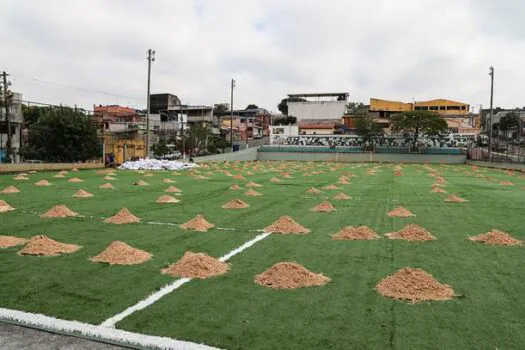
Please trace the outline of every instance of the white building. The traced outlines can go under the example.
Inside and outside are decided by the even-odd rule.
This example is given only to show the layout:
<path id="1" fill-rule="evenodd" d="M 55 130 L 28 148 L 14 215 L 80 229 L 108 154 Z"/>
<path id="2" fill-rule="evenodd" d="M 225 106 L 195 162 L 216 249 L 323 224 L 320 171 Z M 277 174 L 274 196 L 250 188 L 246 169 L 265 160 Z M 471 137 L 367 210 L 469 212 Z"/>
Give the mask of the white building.
<path id="1" fill-rule="evenodd" d="M 11 142 L 13 154 L 11 161 L 16 163 L 20 162 L 21 140 L 21 129 L 23 121 L 22 106 L 22 94 L 14 92 L 9 109 L 9 118 L 11 129 Z M 7 154 L 8 127 L 5 118 L 6 109 L 4 107 L 0 109 L 0 163 L 5 161 L 10 162 L 9 160 L 5 159 Z"/>
<path id="2" fill-rule="evenodd" d="M 299 94 L 288 94 L 288 115 L 296 117 L 298 121 L 303 120 L 315 119 L 320 120 L 335 120 L 340 121 L 345 112 L 349 94 L 345 92 L 338 93 L 321 93 Z"/>
<path id="3" fill-rule="evenodd" d="M 274 145 L 283 144 L 286 138 L 293 136 L 299 136 L 299 130 L 297 125 L 276 125 L 274 126 L 270 126 L 270 144 Z"/>

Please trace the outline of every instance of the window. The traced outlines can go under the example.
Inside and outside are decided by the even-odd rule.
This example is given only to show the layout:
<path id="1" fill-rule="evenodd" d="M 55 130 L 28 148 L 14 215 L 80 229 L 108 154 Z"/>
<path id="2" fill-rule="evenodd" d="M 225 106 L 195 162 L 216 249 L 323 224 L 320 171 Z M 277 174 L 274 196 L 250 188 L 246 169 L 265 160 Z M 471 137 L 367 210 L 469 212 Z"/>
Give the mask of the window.
<path id="1" fill-rule="evenodd" d="M 276 134 L 284 134 L 284 128 L 273 128 L 273 133 Z"/>
<path id="2" fill-rule="evenodd" d="M 443 111 L 446 110 L 446 106 L 439 106 L 439 110 Z"/>
<path id="3" fill-rule="evenodd" d="M 431 108 L 429 109 L 435 111 L 439 109 L 439 107 L 437 106 L 432 106 L 428 107 Z"/>

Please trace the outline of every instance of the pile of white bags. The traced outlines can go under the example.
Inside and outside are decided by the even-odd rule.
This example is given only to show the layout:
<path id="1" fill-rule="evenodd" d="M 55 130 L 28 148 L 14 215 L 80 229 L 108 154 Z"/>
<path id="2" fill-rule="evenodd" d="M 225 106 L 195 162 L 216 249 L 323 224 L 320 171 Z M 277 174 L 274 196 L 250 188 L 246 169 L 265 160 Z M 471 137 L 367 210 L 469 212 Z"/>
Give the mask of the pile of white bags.
<path id="1" fill-rule="evenodd" d="M 198 166 L 196 164 L 177 161 L 164 160 L 148 159 L 141 159 L 137 161 L 128 161 L 122 164 L 118 169 L 133 170 L 184 170 L 193 168 Z"/>

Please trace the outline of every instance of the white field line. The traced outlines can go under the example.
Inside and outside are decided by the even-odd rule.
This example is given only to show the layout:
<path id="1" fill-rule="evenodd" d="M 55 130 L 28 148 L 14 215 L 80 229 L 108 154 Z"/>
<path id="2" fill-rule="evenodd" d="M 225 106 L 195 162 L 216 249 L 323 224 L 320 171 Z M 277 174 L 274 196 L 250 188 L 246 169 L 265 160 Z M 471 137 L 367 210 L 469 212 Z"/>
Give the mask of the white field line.
<path id="1" fill-rule="evenodd" d="M 64 320 L 51 317 L 40 314 L 36 314 L 14 310 L 0 308 L 0 320 L 42 329 L 50 331 L 62 332 L 72 334 L 79 334 L 86 337 L 92 338 L 124 344 L 128 344 L 148 348 L 179 350 L 216 350 L 218 349 L 206 345 L 183 341 L 165 337 L 153 336 L 136 333 L 74 321 Z"/>
<path id="2" fill-rule="evenodd" d="M 128 308 L 122 312 L 113 316 L 102 322 L 100 326 L 109 328 L 114 327 L 119 322 L 130 315 L 151 305 L 166 295 L 169 294 L 191 280 L 188 278 L 181 278 L 163 287 L 158 291 L 150 295 L 136 304 Z M 272 233 L 264 233 L 259 235 L 218 259 L 223 262 L 224 262 L 255 244 L 257 242 L 269 236 Z"/>

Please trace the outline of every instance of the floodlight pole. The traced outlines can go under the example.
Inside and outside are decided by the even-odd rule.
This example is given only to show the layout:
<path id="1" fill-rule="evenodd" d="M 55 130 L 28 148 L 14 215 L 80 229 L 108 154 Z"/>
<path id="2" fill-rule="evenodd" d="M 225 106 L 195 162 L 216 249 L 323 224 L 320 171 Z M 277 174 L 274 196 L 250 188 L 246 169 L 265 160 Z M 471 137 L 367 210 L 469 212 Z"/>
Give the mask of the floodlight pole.
<path id="1" fill-rule="evenodd" d="M 231 93 L 230 118 L 231 116 L 230 125 L 230 136 L 231 148 L 231 152 L 235 151 L 234 150 L 233 145 L 233 112 L 234 94 L 235 80 L 233 79 L 231 79 Z"/>
<path id="2" fill-rule="evenodd" d="M 490 102 L 490 112 L 489 117 L 490 115 L 489 132 L 489 161 L 492 161 L 492 144 L 493 132 L 492 128 L 493 118 L 493 96 L 494 76 L 494 69 L 491 65 L 491 67 L 489 67 L 489 74 L 491 78 Z"/>
<path id="3" fill-rule="evenodd" d="M 149 158 L 150 151 L 149 138 L 150 131 L 149 127 L 150 109 L 150 95 L 151 69 L 151 65 L 155 60 L 155 51 L 151 49 L 148 49 L 148 58 L 147 56 L 148 64 L 147 89 L 147 103 L 146 126 L 146 138 L 145 136 L 146 142 L 146 158 Z"/>

